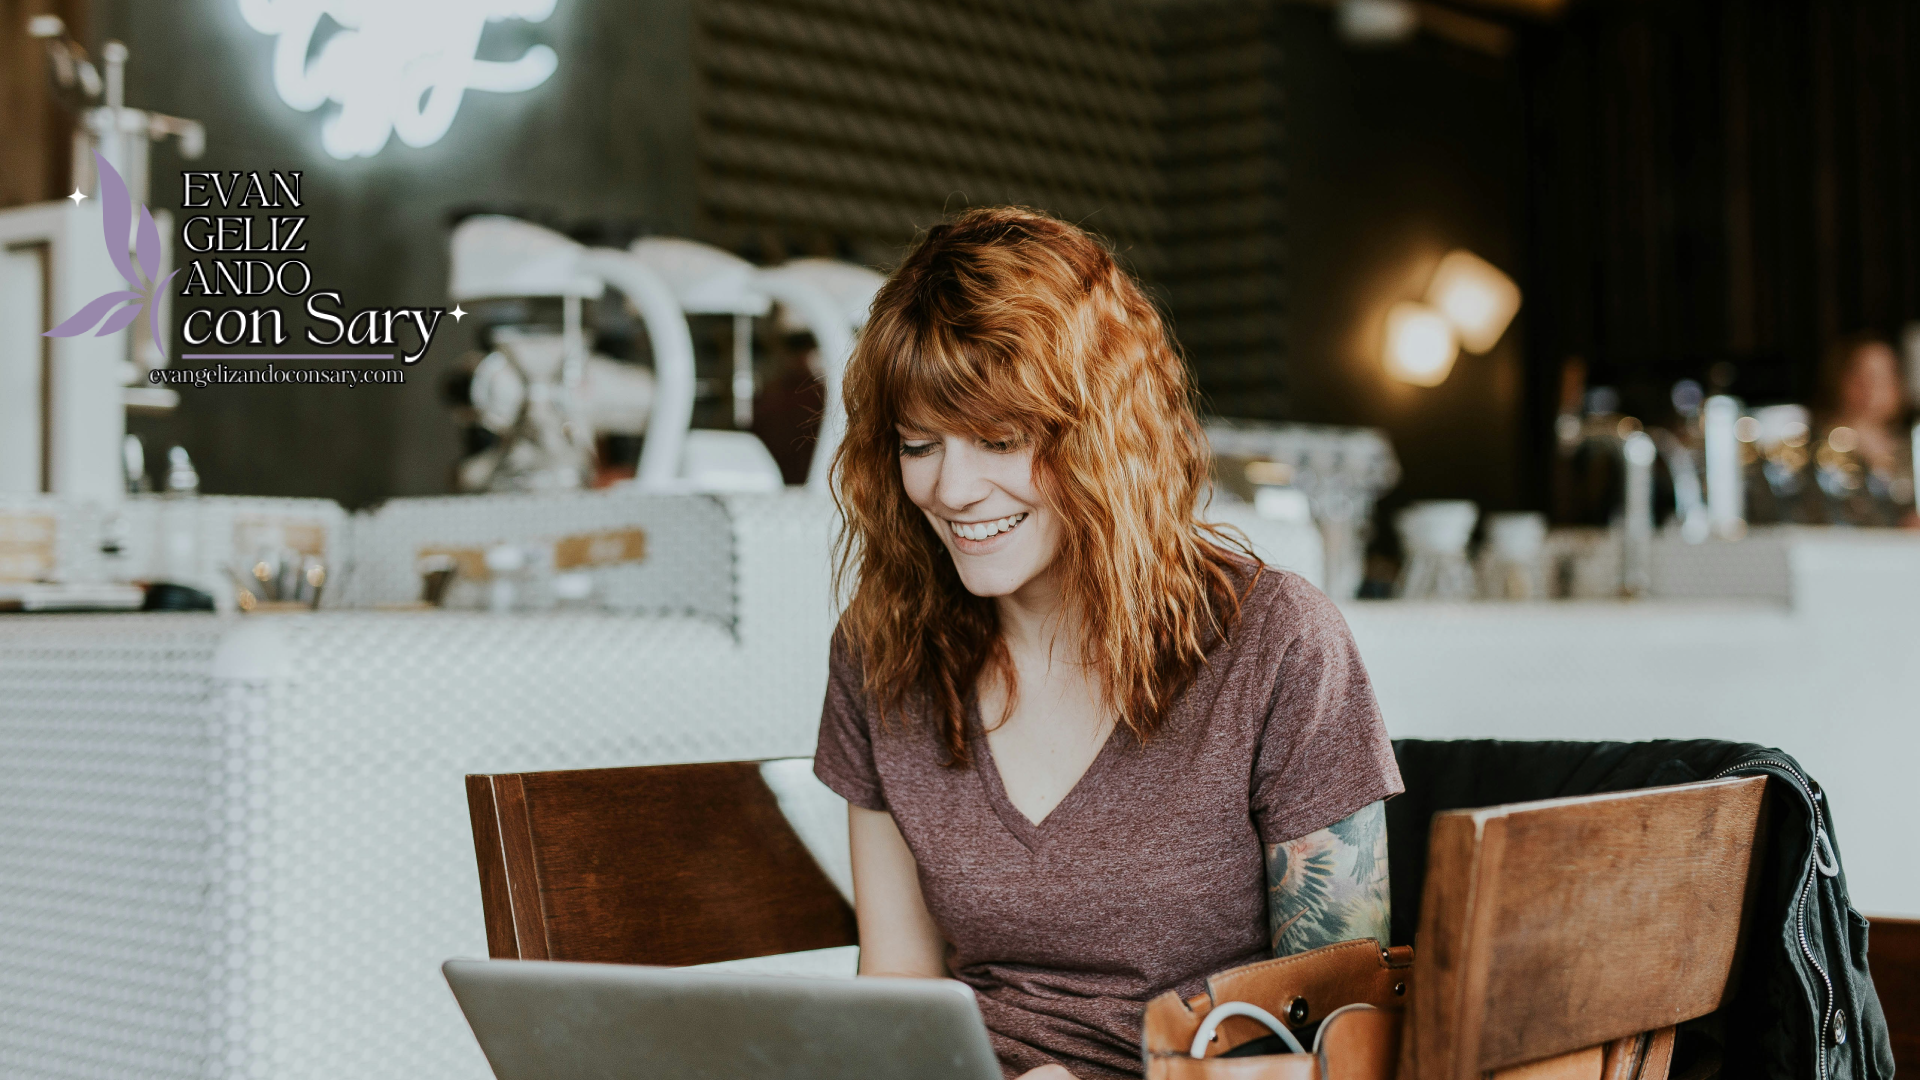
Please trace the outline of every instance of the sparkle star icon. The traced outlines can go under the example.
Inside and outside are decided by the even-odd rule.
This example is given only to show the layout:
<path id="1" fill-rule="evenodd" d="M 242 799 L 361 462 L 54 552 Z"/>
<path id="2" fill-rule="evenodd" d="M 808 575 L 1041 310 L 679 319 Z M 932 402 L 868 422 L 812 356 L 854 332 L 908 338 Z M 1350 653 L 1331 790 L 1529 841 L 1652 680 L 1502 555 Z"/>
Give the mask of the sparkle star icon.
<path id="1" fill-rule="evenodd" d="M 447 313 L 455 318 L 457 323 L 467 314 L 457 303 L 456 307 Z"/>
<path id="2" fill-rule="evenodd" d="M 71 195 L 64 197 L 70 200 L 77 206 L 82 201 L 88 197 L 77 187 Z"/>

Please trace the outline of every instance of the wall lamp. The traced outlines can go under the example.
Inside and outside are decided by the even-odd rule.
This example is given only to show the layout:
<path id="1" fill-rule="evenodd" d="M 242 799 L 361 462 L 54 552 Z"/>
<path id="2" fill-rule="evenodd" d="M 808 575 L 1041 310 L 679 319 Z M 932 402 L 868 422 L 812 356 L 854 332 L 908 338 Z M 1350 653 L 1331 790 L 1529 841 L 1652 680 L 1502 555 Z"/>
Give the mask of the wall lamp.
<path id="1" fill-rule="evenodd" d="M 1424 301 L 1403 301 L 1393 305 L 1387 316 L 1383 364 L 1393 378 L 1418 386 L 1437 386 L 1446 379 L 1461 348 L 1476 354 L 1488 352 L 1501 338 L 1521 305 L 1521 292 L 1511 278 L 1487 261 L 1461 248 L 1446 254 L 1433 274 Z"/>

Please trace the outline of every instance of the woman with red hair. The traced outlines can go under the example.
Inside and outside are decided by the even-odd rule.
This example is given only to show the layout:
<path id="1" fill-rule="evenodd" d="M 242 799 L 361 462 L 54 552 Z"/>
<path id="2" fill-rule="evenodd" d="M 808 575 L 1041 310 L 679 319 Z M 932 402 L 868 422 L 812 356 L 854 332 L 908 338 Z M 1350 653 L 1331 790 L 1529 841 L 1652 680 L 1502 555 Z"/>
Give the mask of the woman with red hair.
<path id="1" fill-rule="evenodd" d="M 972 211 L 928 231 L 880 291 L 845 378 L 848 431 L 834 462 L 842 517 L 839 582 L 852 596 L 834 637 L 815 772 L 849 801 L 862 973 L 957 978 L 972 986 L 1007 1076 L 1138 1077 L 1142 1006 L 1164 990 L 1195 994 L 1213 971 L 1389 930 L 1384 799 L 1402 789 L 1379 711 L 1348 629 L 1332 603 L 1299 576 L 1260 566 L 1236 540 L 1196 517 L 1209 466 L 1186 372 L 1153 305 L 1107 250 L 1081 230 L 1035 212 L 1002 208 Z"/>

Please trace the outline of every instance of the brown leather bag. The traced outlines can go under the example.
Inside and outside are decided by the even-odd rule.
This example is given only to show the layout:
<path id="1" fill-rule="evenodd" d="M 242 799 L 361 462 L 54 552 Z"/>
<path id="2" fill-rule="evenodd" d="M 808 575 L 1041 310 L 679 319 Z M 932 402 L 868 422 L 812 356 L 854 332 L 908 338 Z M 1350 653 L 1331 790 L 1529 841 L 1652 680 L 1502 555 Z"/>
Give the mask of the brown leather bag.
<path id="1" fill-rule="evenodd" d="M 1143 1048 L 1146 1080 L 1392 1080 L 1411 1076 L 1401 1057 L 1405 1006 L 1411 995 L 1412 950 L 1405 946 L 1382 950 L 1374 939 L 1360 939 L 1228 970 L 1209 978 L 1206 993 L 1184 1001 L 1171 991 L 1149 1002 L 1144 1017 Z M 1668 1027 L 1542 1060 L 1492 1071 L 1490 1080 L 1666 1080 L 1671 1063 L 1676 1029 Z M 1266 1013 L 1276 1027 L 1296 1028 L 1321 1023 L 1308 1052 L 1235 1057 L 1220 1056 L 1272 1033 L 1267 1023 L 1246 1014 L 1255 1010 Z"/>
<path id="2" fill-rule="evenodd" d="M 1184 1001 L 1171 991 L 1149 1002 L 1144 1019 L 1143 1051 L 1147 1080 L 1391 1080 L 1397 1063 L 1404 1008 L 1410 989 L 1412 950 L 1403 946 L 1383 950 L 1374 939 L 1359 939 L 1232 969 L 1209 978 L 1206 993 Z M 1302 1052 L 1240 1057 L 1221 1056 L 1258 1038 L 1320 1022 L 1313 1044 Z"/>

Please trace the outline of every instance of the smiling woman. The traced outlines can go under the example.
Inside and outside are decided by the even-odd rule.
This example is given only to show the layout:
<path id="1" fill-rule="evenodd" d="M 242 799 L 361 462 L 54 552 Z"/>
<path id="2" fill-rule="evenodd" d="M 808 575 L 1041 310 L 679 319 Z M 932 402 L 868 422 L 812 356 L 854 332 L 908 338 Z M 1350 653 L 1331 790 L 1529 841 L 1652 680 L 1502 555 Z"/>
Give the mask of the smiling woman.
<path id="1" fill-rule="evenodd" d="M 1333 604 L 1296 575 L 1261 567 L 1231 535 L 1197 517 L 1208 467 L 1186 372 L 1153 306 L 1102 246 L 1073 226 L 1025 210 L 975 210 L 930 231 L 880 291 L 845 379 L 848 431 L 834 462 L 842 517 L 840 584 L 853 592 L 834 640 L 815 771 L 849 802 L 862 973 L 957 978 L 972 986 L 1007 1076 L 1137 1077 L 1143 1004 L 1166 990 L 1195 993 L 1210 973 L 1271 955 L 1386 932 L 1387 873 L 1380 801 L 1401 789 L 1382 722 L 1350 636 Z"/>

